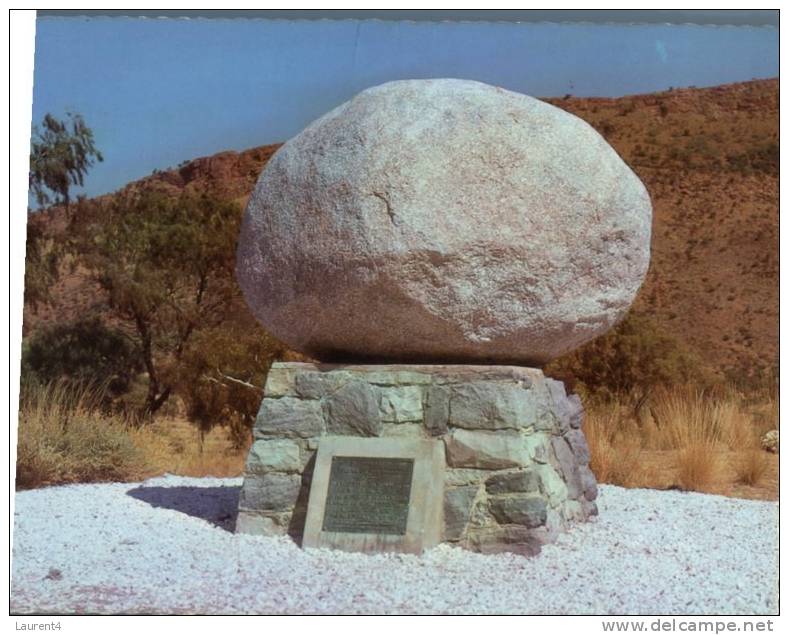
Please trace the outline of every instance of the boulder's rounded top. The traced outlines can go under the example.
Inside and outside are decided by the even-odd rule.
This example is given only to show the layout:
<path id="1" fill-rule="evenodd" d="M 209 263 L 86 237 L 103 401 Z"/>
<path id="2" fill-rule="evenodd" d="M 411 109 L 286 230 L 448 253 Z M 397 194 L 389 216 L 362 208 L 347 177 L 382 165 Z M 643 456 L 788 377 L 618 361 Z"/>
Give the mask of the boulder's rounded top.
<path id="1" fill-rule="evenodd" d="M 323 360 L 350 360 L 540 364 L 569 351 L 609 329 L 627 311 L 645 275 L 649 259 L 651 204 L 643 184 L 593 128 L 575 116 L 534 98 L 473 81 L 453 79 L 395 81 L 368 89 L 315 121 L 276 152 L 263 171 L 246 210 L 239 244 L 237 274 L 250 307 L 266 328 L 294 348 Z"/>

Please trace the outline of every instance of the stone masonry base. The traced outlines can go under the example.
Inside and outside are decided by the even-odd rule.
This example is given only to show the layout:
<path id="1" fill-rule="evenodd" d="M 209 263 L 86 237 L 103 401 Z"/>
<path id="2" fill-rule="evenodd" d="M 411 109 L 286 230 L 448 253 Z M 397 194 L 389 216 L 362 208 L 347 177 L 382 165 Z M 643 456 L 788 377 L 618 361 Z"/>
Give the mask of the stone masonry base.
<path id="1" fill-rule="evenodd" d="M 483 553 L 510 551 L 532 555 L 570 525 L 596 514 L 597 483 L 589 467 L 589 450 L 582 430 L 583 410 L 578 395 L 566 395 L 563 383 L 546 377 L 539 369 L 509 366 L 432 365 L 333 365 L 298 363 L 276 363 L 269 372 L 262 403 L 254 428 L 254 441 L 247 460 L 236 528 L 237 532 L 270 535 L 288 534 L 301 541 L 316 449 L 322 435 L 342 435 L 364 437 L 416 437 L 441 439 L 445 445 L 446 463 L 443 510 L 443 540 Z"/>

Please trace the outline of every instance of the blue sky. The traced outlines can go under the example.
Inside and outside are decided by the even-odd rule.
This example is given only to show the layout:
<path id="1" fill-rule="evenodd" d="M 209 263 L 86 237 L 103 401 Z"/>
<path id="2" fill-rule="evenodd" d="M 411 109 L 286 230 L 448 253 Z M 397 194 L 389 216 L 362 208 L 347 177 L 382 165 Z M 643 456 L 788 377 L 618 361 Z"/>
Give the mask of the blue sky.
<path id="1" fill-rule="evenodd" d="M 34 82 L 33 122 L 39 122 L 47 111 L 60 117 L 68 110 L 80 112 L 93 129 L 105 162 L 94 167 L 86 178 L 84 192 L 90 196 L 116 190 L 127 182 L 192 158 L 230 149 L 238 150 L 288 139 L 315 118 L 369 86 L 402 78 L 455 77 L 479 80 L 535 96 L 616 96 L 690 86 L 704 86 L 778 76 L 778 30 L 773 27 L 647 26 L 529 23 L 334 21 L 307 21 L 220 19 L 63 18 L 45 17 L 37 19 Z"/>

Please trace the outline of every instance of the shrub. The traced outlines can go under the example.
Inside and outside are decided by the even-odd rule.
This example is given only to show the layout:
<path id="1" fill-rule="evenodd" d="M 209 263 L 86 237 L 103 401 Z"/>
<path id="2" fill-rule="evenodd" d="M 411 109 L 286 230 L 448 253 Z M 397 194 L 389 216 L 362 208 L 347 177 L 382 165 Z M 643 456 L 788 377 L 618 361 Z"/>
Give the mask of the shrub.
<path id="1" fill-rule="evenodd" d="M 727 167 L 734 172 L 738 172 L 747 176 L 755 172 L 764 174 L 777 176 L 779 171 L 779 158 L 780 150 L 778 142 L 766 142 L 766 143 L 754 146 L 741 153 L 735 154 L 731 154 L 726 157 Z"/>
<path id="2" fill-rule="evenodd" d="M 59 263 L 62 254 L 58 245 L 47 234 L 43 223 L 34 217 L 28 217 L 24 283 L 24 304 L 35 312 L 40 305 L 46 303 L 50 298 L 51 288 L 57 280 Z"/>
<path id="3" fill-rule="evenodd" d="M 620 324 L 606 334 L 588 343 L 576 351 L 553 362 L 546 367 L 546 373 L 568 382 L 571 388 L 606 399 L 611 399 L 620 394 L 631 394 L 639 402 L 658 386 L 669 386 L 694 382 L 704 384 L 711 382 L 696 355 L 684 346 L 675 338 L 665 333 L 649 318 L 630 313 Z"/>
<path id="4" fill-rule="evenodd" d="M 636 108 L 636 104 L 634 100 L 629 100 L 622 103 L 619 109 L 618 116 L 626 116 L 634 112 Z"/>
<path id="5" fill-rule="evenodd" d="M 23 385 L 35 383 L 44 385 L 56 382 L 68 382 L 74 386 L 85 385 L 101 386 L 106 401 L 116 397 L 127 390 L 133 378 L 141 369 L 141 359 L 135 346 L 118 331 L 103 324 L 95 317 L 68 322 L 59 323 L 41 328 L 23 342 L 21 379 Z"/>
<path id="6" fill-rule="evenodd" d="M 601 121 L 598 126 L 598 129 L 602 136 L 606 138 L 606 139 L 610 139 L 615 131 L 615 127 L 613 123 L 609 121 Z"/>
<path id="7" fill-rule="evenodd" d="M 723 369 L 727 384 L 733 387 L 739 392 L 756 397 L 761 402 L 767 402 L 777 397 L 777 392 L 779 376 L 779 372 L 777 363 L 760 368 L 755 368 L 750 364 L 745 363 L 733 366 Z"/>
<path id="8" fill-rule="evenodd" d="M 245 447 L 262 398 L 266 375 L 272 362 L 285 354 L 285 347 L 262 329 L 250 318 L 248 323 L 226 323 L 219 327 L 198 332 L 184 356 L 177 391 L 184 399 L 189 419 L 197 424 L 203 435 L 217 425 L 225 426 L 236 448 Z"/>

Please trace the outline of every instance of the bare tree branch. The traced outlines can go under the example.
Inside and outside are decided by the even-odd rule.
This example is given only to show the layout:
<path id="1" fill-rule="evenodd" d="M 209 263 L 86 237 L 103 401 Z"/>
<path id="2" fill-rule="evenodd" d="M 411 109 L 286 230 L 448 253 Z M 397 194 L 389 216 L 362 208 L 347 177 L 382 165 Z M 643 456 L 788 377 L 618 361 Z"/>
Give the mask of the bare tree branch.
<path id="1" fill-rule="evenodd" d="M 216 373 L 222 378 L 234 383 L 254 390 L 261 393 L 264 392 L 262 388 L 243 380 L 227 375 L 223 373 L 218 369 L 216 369 Z M 224 383 L 210 376 L 204 375 L 204 378 L 215 383 L 226 386 Z"/>

